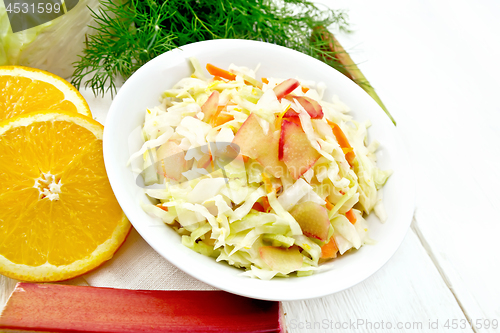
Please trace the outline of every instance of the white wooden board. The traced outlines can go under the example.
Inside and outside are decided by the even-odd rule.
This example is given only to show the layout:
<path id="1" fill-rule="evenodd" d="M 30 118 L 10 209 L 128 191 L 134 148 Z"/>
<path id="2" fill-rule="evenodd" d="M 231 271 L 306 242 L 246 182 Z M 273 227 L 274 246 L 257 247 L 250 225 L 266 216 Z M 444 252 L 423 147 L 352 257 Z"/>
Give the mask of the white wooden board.
<path id="1" fill-rule="evenodd" d="M 314 332 L 330 332 L 335 331 L 350 332 L 444 332 L 447 319 L 450 323 L 455 319 L 463 324 L 463 330 L 459 327 L 453 332 L 472 332 L 466 321 L 465 317 L 452 294 L 448 288 L 414 232 L 410 231 L 399 249 L 390 261 L 374 275 L 362 283 L 343 292 L 319 299 L 284 303 L 288 327 L 291 333 Z"/>
<path id="2" fill-rule="evenodd" d="M 441 272 L 469 319 L 480 323 L 489 320 L 500 320 L 500 266 L 498 262 L 500 225 L 497 209 L 500 205 L 500 151 L 499 144 L 500 116 L 499 96 L 500 52 L 500 22 L 497 18 L 500 11 L 500 3 L 493 1 L 432 1 L 405 2 L 385 0 L 376 2 L 362 1 L 339 1 L 334 6 L 348 8 L 355 35 L 340 40 L 347 46 L 364 52 L 352 52 L 353 57 L 373 85 L 397 121 L 407 148 L 413 161 L 417 186 L 417 229 L 421 235 Z M 477 332 L 489 332 L 494 330 L 478 327 L 485 325 L 478 324 Z"/>

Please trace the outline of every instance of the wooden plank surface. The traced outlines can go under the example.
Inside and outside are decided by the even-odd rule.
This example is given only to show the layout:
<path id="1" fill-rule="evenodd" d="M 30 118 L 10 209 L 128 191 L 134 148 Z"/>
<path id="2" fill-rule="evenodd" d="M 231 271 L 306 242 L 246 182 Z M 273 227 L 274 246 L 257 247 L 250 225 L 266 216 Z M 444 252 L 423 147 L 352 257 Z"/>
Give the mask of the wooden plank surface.
<path id="1" fill-rule="evenodd" d="M 464 328 L 458 328 L 452 332 L 473 332 L 466 323 L 466 319 L 452 294 L 448 288 L 414 232 L 410 231 L 399 249 L 387 264 L 371 277 L 362 283 L 340 293 L 318 299 L 283 303 L 290 332 L 330 332 L 334 331 L 349 332 L 440 332 L 445 331 L 446 320 L 461 322 Z"/>
<path id="2" fill-rule="evenodd" d="M 355 35 L 341 39 L 368 78 L 396 119 L 413 162 L 417 186 L 417 208 L 415 229 L 468 318 L 477 323 L 476 332 L 500 331 L 485 328 L 484 321 L 500 320 L 500 265 L 498 261 L 500 225 L 497 211 L 500 204 L 500 151 L 498 147 L 500 128 L 499 84 L 500 65 L 499 22 L 500 4 L 494 1 L 435 1 L 404 2 L 390 0 L 374 1 L 339 1 L 334 6 L 348 8 Z"/>

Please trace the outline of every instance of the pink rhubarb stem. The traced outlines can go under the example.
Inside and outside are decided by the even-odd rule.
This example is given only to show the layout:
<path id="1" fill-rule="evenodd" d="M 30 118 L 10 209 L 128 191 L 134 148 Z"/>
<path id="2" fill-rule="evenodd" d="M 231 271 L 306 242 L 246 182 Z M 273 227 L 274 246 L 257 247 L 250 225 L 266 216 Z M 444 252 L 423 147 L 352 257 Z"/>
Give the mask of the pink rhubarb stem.
<path id="1" fill-rule="evenodd" d="M 18 283 L 0 317 L 0 330 L 5 329 L 32 331 L 67 332 L 114 332 L 118 333 L 143 332 L 286 332 L 279 302 L 256 300 L 220 291 L 159 291 L 131 290 L 63 285 L 49 284 Z"/>

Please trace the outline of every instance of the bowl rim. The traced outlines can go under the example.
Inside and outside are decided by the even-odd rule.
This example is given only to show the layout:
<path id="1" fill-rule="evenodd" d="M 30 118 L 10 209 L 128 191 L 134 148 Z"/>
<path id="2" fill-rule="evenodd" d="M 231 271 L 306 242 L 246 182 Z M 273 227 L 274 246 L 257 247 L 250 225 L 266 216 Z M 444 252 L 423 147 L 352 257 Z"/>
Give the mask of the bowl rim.
<path id="1" fill-rule="evenodd" d="M 158 253 L 176 267 L 197 279 L 209 285 L 235 294 L 258 299 L 278 301 L 286 301 L 310 299 L 324 296 L 345 290 L 363 281 L 374 274 L 388 262 L 400 246 L 409 228 L 412 218 L 415 205 L 415 187 L 408 155 L 398 135 L 398 131 L 392 124 L 381 108 L 357 85 L 339 72 L 318 60 L 297 51 L 273 44 L 258 41 L 227 39 L 220 39 L 192 43 L 160 55 L 147 63 L 134 73 L 122 86 L 113 100 L 107 116 L 103 137 L 103 152 L 106 169 L 110 183 L 119 203 L 132 224 L 144 240 Z M 183 251 L 181 256 L 166 253 L 164 248 L 152 240 L 151 232 L 138 219 L 137 209 L 143 210 L 139 205 L 131 206 L 123 182 L 116 171 L 119 167 L 113 157 L 116 147 L 113 143 L 113 139 L 119 131 L 117 127 L 123 120 L 121 114 L 120 103 L 128 98 L 142 78 L 167 61 L 178 61 L 200 53 L 201 50 L 214 48 L 236 50 L 257 49 L 268 52 L 286 53 L 293 57 L 311 64 L 315 68 L 321 69 L 339 80 L 371 110 L 377 118 L 384 117 L 379 122 L 384 123 L 395 140 L 395 144 L 398 148 L 397 157 L 402 160 L 405 185 L 404 192 L 405 198 L 404 202 L 405 208 L 401 216 L 403 221 L 397 236 L 385 252 L 385 257 L 363 273 L 338 287 L 333 287 L 323 290 L 317 288 L 304 294 L 301 288 L 312 282 L 317 274 L 304 277 L 292 277 L 287 279 L 275 278 L 269 281 L 258 280 L 245 277 L 226 276 L 231 281 L 224 280 L 225 275 L 212 270 L 216 278 L 207 273 L 202 274 L 191 267 L 186 267 L 183 260 L 193 261 Z M 271 283 L 270 287 L 266 287 L 262 290 L 263 283 Z M 245 284 L 247 287 L 240 287 L 239 283 Z M 214 265 L 222 265 L 214 260 Z M 288 283 L 289 279 L 294 279 L 294 282 Z M 216 279 L 222 275 L 222 280 Z"/>

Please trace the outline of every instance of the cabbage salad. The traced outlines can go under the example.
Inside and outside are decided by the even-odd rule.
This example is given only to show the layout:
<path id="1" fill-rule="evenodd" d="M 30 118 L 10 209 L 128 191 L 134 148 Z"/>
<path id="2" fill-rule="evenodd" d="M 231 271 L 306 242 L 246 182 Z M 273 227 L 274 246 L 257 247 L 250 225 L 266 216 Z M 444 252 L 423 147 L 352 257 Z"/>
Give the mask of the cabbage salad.
<path id="1" fill-rule="evenodd" d="M 143 159 L 142 177 L 145 183 L 145 192 L 155 203 L 141 203 L 144 210 L 172 227 L 181 237 L 182 244 L 201 254 L 243 269 L 242 275 L 260 279 L 310 275 L 320 268 L 321 264 L 371 242 L 365 217 L 373 210 L 382 222 L 386 219 L 379 191 L 392 172 L 379 170 L 376 165 L 377 142 L 367 143 L 367 130 L 371 123 L 357 123 L 349 114 L 349 108 L 336 97 L 329 101 L 322 100 L 326 87 L 321 83 L 292 78 L 257 77 L 255 70 L 230 64 L 228 71 L 207 63 L 208 76 L 196 58 L 190 58 L 194 71 L 192 75 L 181 80 L 160 96 L 161 105 L 146 111 L 142 132 L 145 142 L 140 150 L 131 156 L 131 160 L 139 157 Z"/>

